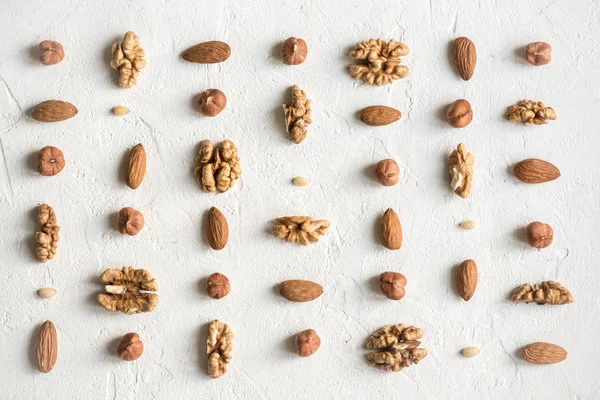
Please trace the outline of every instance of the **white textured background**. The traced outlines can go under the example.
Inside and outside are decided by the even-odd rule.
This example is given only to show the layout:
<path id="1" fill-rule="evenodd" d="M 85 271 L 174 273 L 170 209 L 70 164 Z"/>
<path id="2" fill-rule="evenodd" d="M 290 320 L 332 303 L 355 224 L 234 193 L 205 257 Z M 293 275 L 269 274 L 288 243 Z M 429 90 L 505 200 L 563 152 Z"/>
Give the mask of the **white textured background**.
<path id="1" fill-rule="evenodd" d="M 0 145 L 0 276 L 0 395 L 3 399 L 40 398 L 139 399 L 200 398 L 395 398 L 600 399 L 599 360 L 600 299 L 597 293 L 600 142 L 598 131 L 600 48 L 599 1 L 311 1 L 103 1 L 89 2 L 4 0 L 0 4 Z M 131 316 L 104 311 L 95 301 L 101 271 L 126 265 L 149 269 L 159 283 L 160 302 L 153 313 Z M 385 87 L 362 86 L 347 75 L 349 47 L 370 37 L 401 40 L 410 46 L 410 77 Z M 369 333 L 385 324 L 399 322 L 417 325 L 425 330 L 423 345 L 430 355 L 418 365 L 397 373 L 384 373 L 366 365 L 362 343 Z M 199 141 L 231 139 L 240 149 L 243 174 L 233 190 L 221 195 L 202 193 L 191 174 Z M 118 89 L 116 72 L 109 67 L 110 46 L 129 29 L 139 34 L 149 62 L 134 89 Z M 333 227 L 319 244 L 303 248 L 269 236 L 271 218 L 296 214 L 330 219 Z M 232 362 L 225 377 L 214 381 L 206 375 L 204 347 L 207 321 L 217 318 L 231 325 L 236 335 Z M 313 123 L 304 142 L 295 146 L 284 134 L 281 104 L 288 100 L 292 83 L 306 90 L 313 103 Z M 513 305 L 506 299 L 517 284 L 557 279 L 572 291 L 576 303 L 564 306 Z M 472 195 L 465 201 L 451 192 L 444 160 L 461 140 L 477 158 Z M 36 207 L 45 201 L 55 209 L 62 232 L 57 257 L 43 266 L 35 258 Z M 49 375 L 38 372 L 31 359 L 32 335 L 47 318 L 56 324 L 60 346 L 57 365 Z M 524 98 L 543 101 L 557 110 L 558 120 L 541 127 L 509 124 L 501 118 L 507 106 Z M 519 183 L 510 173 L 511 165 L 526 157 L 542 157 L 561 168 L 562 178 L 535 187 Z M 178 57 L 189 46 L 207 40 L 223 40 L 232 46 L 231 58 L 218 66 L 190 64 Z M 449 43 L 464 34 L 477 45 L 478 64 L 472 81 L 461 81 L 449 60 Z M 201 231 L 203 214 L 213 205 L 221 209 L 230 223 L 230 242 L 221 253 L 210 250 Z M 549 341 L 566 347 L 567 361 L 553 366 L 530 366 L 520 359 L 520 348 L 532 341 Z M 121 168 L 126 151 L 140 141 L 148 150 L 148 174 L 139 190 L 133 191 L 123 183 Z M 310 279 L 325 286 L 325 294 L 312 303 L 291 304 L 277 294 L 276 283 L 291 278 Z M 398 211 L 404 228 L 404 247 L 395 253 L 382 247 L 376 237 L 377 219 L 388 206 Z M 78 116 L 62 123 L 44 124 L 31 119 L 31 107 L 47 99 L 69 100 L 79 108 Z M 465 257 L 478 261 L 480 282 L 473 300 L 464 303 L 457 295 L 451 273 Z M 402 110 L 402 120 L 388 127 L 370 128 L 356 119 L 357 110 L 372 104 L 385 104 Z M 524 244 L 519 230 L 534 219 L 550 223 L 556 231 L 553 246 L 538 252 Z M 35 153 L 46 144 L 61 148 L 68 166 L 56 177 L 42 177 L 35 171 Z M 400 302 L 388 301 L 379 291 L 373 278 L 385 270 L 400 271 L 408 277 L 407 296 Z M 215 87 L 227 93 L 228 108 L 216 118 L 201 117 L 194 105 L 201 90 Z M 304 38 L 310 47 L 306 63 L 294 67 L 282 65 L 278 57 L 279 42 L 292 35 Z M 126 205 L 142 211 L 147 225 L 137 237 L 123 237 L 115 231 L 115 213 Z M 474 107 L 474 121 L 464 130 L 451 129 L 442 118 L 446 106 L 457 98 L 467 98 Z M 115 341 L 128 331 L 139 332 L 146 347 L 143 356 L 135 362 L 121 362 L 115 355 Z M 383 188 L 371 177 L 373 163 L 391 156 L 401 165 L 401 183 L 394 187 Z M 303 360 L 293 353 L 293 334 L 312 327 L 321 335 L 322 346 L 314 356 Z M 43 67 L 35 58 L 35 46 L 46 38 L 63 43 L 67 58 L 57 66 Z M 539 39 L 553 45 L 553 61 L 544 67 L 531 67 L 522 56 L 522 46 Z M 228 275 L 233 292 L 219 302 L 206 297 L 203 278 L 216 270 Z M 482 348 L 478 358 L 462 359 L 458 350 L 470 345 Z M 51 301 L 38 298 L 37 289 L 50 286 L 59 291 Z M 462 219 L 476 219 L 480 228 L 468 232 L 456 226 Z M 304 175 L 313 182 L 306 188 L 292 187 L 290 178 Z M 111 107 L 122 104 L 133 111 L 122 119 L 111 114 Z"/>

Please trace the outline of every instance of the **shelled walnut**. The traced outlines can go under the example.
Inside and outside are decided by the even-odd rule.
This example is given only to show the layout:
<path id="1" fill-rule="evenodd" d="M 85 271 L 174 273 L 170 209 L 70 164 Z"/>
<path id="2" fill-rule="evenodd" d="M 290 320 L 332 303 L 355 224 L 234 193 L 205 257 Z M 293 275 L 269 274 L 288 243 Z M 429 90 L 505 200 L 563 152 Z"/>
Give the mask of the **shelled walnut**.
<path id="1" fill-rule="evenodd" d="M 128 31 L 124 36 L 122 43 L 115 43 L 112 47 L 112 58 L 110 64 L 111 67 L 119 71 L 119 88 L 130 88 L 136 85 L 139 73 L 146 65 L 146 60 L 144 60 L 145 52 L 140 46 L 139 42 L 139 38 L 133 31 Z"/>
<path id="2" fill-rule="evenodd" d="M 158 303 L 158 295 L 154 293 L 150 293 L 158 290 L 158 286 L 152 275 L 146 270 L 142 269 L 138 269 L 128 266 L 121 269 L 108 269 L 103 272 L 100 278 L 105 285 L 106 293 L 97 294 L 97 301 L 108 311 L 120 311 L 128 315 L 145 312 L 152 312 Z"/>
<path id="3" fill-rule="evenodd" d="M 381 39 L 370 39 L 369 41 L 363 42 L 358 42 L 356 46 L 349 54 L 350 58 L 367 62 L 364 64 L 355 64 L 350 66 L 349 71 L 351 76 L 357 80 L 362 80 L 370 84 L 374 84 L 378 86 L 391 83 L 396 80 L 406 77 L 409 72 L 409 68 L 400 64 L 400 57 L 408 55 L 410 50 L 405 44 L 392 40 L 388 42 Z"/>
<path id="4" fill-rule="evenodd" d="M 48 204 L 42 204 L 38 209 L 38 219 L 41 226 L 40 232 L 36 232 L 37 251 L 38 259 L 43 263 L 50 259 L 53 259 L 57 250 L 57 243 L 59 239 L 59 233 L 60 227 L 55 224 L 57 224 L 55 212 Z"/>
<path id="5" fill-rule="evenodd" d="M 294 143 L 298 144 L 304 140 L 307 134 L 306 127 L 312 123 L 311 116 L 311 102 L 307 98 L 305 91 L 301 90 L 296 84 L 292 88 L 292 102 L 289 104 L 284 104 L 283 106 L 286 126 L 286 130 L 290 135 Z"/>
<path id="6" fill-rule="evenodd" d="M 369 350 L 380 350 L 380 351 L 368 353 L 367 358 L 370 364 L 376 368 L 388 371 L 399 371 L 405 367 L 409 367 L 412 363 L 416 364 L 424 358 L 427 354 L 427 350 L 417 347 L 422 343 L 417 340 L 423 338 L 423 331 L 417 327 L 409 326 L 405 328 L 403 324 L 385 326 L 370 335 L 365 344 L 365 348 Z"/>
<path id="7" fill-rule="evenodd" d="M 514 290 L 511 299 L 514 302 L 518 303 L 523 302 L 527 303 L 534 302 L 538 304 L 546 304 L 559 305 L 572 303 L 574 300 L 570 292 L 559 283 L 552 281 L 543 281 L 540 285 L 536 284 L 533 287 L 526 283 Z"/>
<path id="8" fill-rule="evenodd" d="M 460 143 L 450 156 L 451 167 L 449 171 L 452 178 L 451 183 L 452 188 L 456 194 L 463 198 L 467 198 L 471 190 L 474 170 L 475 157 L 470 153 L 468 153 L 464 144 Z"/>
<path id="9" fill-rule="evenodd" d="M 556 120 L 557 116 L 555 110 L 551 107 L 546 107 L 544 103 L 540 101 L 536 102 L 531 100 L 523 100 L 518 103 L 510 106 L 505 115 L 505 119 L 511 122 L 521 122 L 527 124 L 542 125 L 547 123 L 546 120 Z"/>
<path id="10" fill-rule="evenodd" d="M 224 375 L 227 370 L 227 365 L 231 360 L 232 341 L 235 336 L 229 326 L 217 320 L 212 320 L 209 325 L 209 332 L 207 342 L 208 366 L 208 375 L 213 378 L 218 378 Z"/>
<path id="11" fill-rule="evenodd" d="M 197 181 L 202 185 L 202 189 L 206 192 L 213 192 L 218 191 L 222 193 L 234 186 L 235 180 L 239 178 L 242 172 L 239 162 L 238 150 L 230 140 L 226 140 L 215 148 L 210 140 L 203 140 L 200 144 L 200 148 L 194 171 Z"/>
<path id="12" fill-rule="evenodd" d="M 273 234 L 278 238 L 285 239 L 288 243 L 297 242 L 306 246 L 310 242 L 317 243 L 320 236 L 325 234 L 330 225 L 329 221 L 325 220 L 312 220 L 312 218 L 307 216 L 288 216 L 274 219 L 275 224 L 273 228 Z"/>

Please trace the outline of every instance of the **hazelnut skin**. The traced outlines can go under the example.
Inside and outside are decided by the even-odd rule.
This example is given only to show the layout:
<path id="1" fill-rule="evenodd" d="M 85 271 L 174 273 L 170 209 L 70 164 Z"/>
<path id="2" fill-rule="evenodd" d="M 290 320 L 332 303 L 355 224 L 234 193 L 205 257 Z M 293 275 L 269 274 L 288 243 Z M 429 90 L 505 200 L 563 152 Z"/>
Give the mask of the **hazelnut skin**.
<path id="1" fill-rule="evenodd" d="M 40 150 L 38 154 L 37 165 L 37 169 L 40 174 L 44 176 L 53 176 L 57 174 L 62 171 L 65 165 L 64 155 L 61 150 L 55 147 L 51 146 L 46 146 Z"/>
<path id="2" fill-rule="evenodd" d="M 551 60 L 551 52 L 552 48 L 548 43 L 542 42 L 532 42 L 527 45 L 525 50 L 525 54 L 527 61 L 531 64 L 535 66 L 540 66 L 548 64 Z"/>
<path id="3" fill-rule="evenodd" d="M 203 92 L 200 96 L 199 103 L 200 110 L 202 114 L 209 117 L 213 117 L 219 114 L 226 106 L 227 100 L 225 94 L 221 91 L 217 89 L 208 89 Z"/>
<path id="4" fill-rule="evenodd" d="M 398 164 L 392 159 L 385 159 L 378 162 L 376 166 L 375 173 L 376 178 L 382 185 L 387 186 L 392 186 L 397 184 L 399 180 L 399 174 L 400 170 Z"/>
<path id="5" fill-rule="evenodd" d="M 39 53 L 39 57 L 42 64 L 47 66 L 56 64 L 64 59 L 64 49 L 62 45 L 58 42 L 49 40 L 45 40 L 40 43 L 38 47 Z"/>
<path id="6" fill-rule="evenodd" d="M 301 332 L 297 335 L 295 339 L 296 351 L 299 356 L 304 357 L 308 357 L 315 353 L 319 349 L 321 342 L 320 338 L 317 334 L 315 330 L 311 329 L 306 330 Z"/>
<path id="7" fill-rule="evenodd" d="M 139 334 L 131 332 L 123 336 L 117 346 L 117 352 L 120 359 L 128 361 L 132 361 L 137 359 L 143 354 L 144 346 L 140 339 Z"/>
<path id="8" fill-rule="evenodd" d="M 144 218 L 142 214 L 138 211 L 130 207 L 125 207 L 119 211 L 117 219 L 117 227 L 118 231 L 122 234 L 126 234 L 131 236 L 135 236 L 144 226 Z"/>
<path id="9" fill-rule="evenodd" d="M 528 244 L 533 247 L 540 249 L 550 246 L 553 240 L 553 229 L 550 225 L 540 222 L 536 221 L 529 224 L 526 229 L 527 239 Z"/>
<path id="10" fill-rule="evenodd" d="M 383 273 L 379 276 L 379 284 L 380 288 L 383 293 L 388 299 L 395 300 L 401 300 L 405 295 L 405 288 L 407 281 L 406 277 L 402 273 L 392 272 L 388 271 Z"/>
<path id="11" fill-rule="evenodd" d="M 207 279 L 207 292 L 208 296 L 214 299 L 220 299 L 228 295 L 230 291 L 230 283 L 227 277 L 220 273 L 212 273 Z"/>
<path id="12" fill-rule="evenodd" d="M 463 99 L 459 99 L 452 103 L 449 107 L 446 113 L 446 119 L 449 124 L 450 125 L 455 128 L 461 128 L 465 127 L 471 123 L 473 116 L 472 108 L 470 104 L 467 100 Z"/>
<path id="13" fill-rule="evenodd" d="M 305 61 L 307 54 L 307 44 L 303 39 L 291 37 L 284 41 L 281 47 L 280 56 L 281 60 L 284 64 L 291 65 L 297 65 L 302 63 Z"/>

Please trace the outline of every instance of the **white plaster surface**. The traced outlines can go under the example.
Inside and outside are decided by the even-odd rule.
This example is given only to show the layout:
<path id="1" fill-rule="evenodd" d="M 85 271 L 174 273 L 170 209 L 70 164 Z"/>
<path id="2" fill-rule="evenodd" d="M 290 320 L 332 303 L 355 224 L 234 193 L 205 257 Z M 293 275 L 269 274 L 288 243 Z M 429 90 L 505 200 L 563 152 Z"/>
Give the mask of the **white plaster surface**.
<path id="1" fill-rule="evenodd" d="M 0 244 L 2 289 L 0 293 L 0 393 L 1 399 L 235 399 L 400 399 L 600 399 L 598 256 L 600 138 L 598 131 L 600 48 L 599 2 L 587 0 L 497 1 L 177 1 L 61 1 L 3 0 L 0 4 Z M 153 313 L 130 316 L 105 311 L 95 302 L 101 271 L 126 265 L 149 269 L 159 282 L 160 303 Z M 362 85 L 347 74 L 349 48 L 358 41 L 378 37 L 401 40 L 410 46 L 410 77 L 385 87 Z M 383 325 L 401 321 L 424 329 L 423 347 L 430 353 L 421 363 L 399 373 L 384 373 L 366 365 L 362 343 L 369 333 Z M 199 141 L 232 139 L 240 151 L 243 174 L 232 191 L 219 195 L 202 193 L 191 174 Z M 111 45 L 129 29 L 139 34 L 149 62 L 134 89 L 118 89 L 116 72 L 108 66 Z M 305 248 L 270 237 L 271 218 L 296 214 L 330 219 L 332 227 L 320 243 Z M 216 318 L 230 324 L 236 335 L 231 366 L 224 377 L 214 381 L 206 375 L 204 347 L 207 322 Z M 304 142 L 295 146 L 284 134 L 281 104 L 288 100 L 292 83 L 306 90 L 313 103 L 313 123 Z M 514 305 L 507 300 L 514 286 L 555 279 L 571 290 L 576 303 L 563 306 Z M 460 141 L 477 157 L 473 192 L 466 201 L 450 192 L 445 158 Z M 36 207 L 45 201 L 55 209 L 62 232 L 57 257 L 44 265 L 35 260 Z M 524 98 L 542 100 L 555 108 L 559 119 L 541 127 L 510 124 L 502 119 L 506 107 Z M 58 362 L 49 375 L 38 372 L 31 359 L 33 335 L 45 319 L 56 323 L 59 342 Z M 526 186 L 509 173 L 513 163 L 530 156 L 549 160 L 560 168 L 563 176 L 552 183 Z M 218 66 L 190 64 L 178 57 L 187 47 L 206 40 L 223 40 L 232 46 L 231 58 Z M 477 45 L 478 64 L 472 81 L 461 81 L 449 60 L 449 42 L 464 34 Z M 230 223 L 230 242 L 220 253 L 210 250 L 201 231 L 203 214 L 213 205 L 221 209 Z M 529 366 L 520 357 L 520 348 L 533 340 L 561 344 L 569 353 L 567 360 L 554 366 Z M 388 206 L 398 211 L 404 228 L 404 245 L 397 253 L 384 249 L 376 238 L 377 219 Z M 276 284 L 294 278 L 314 280 L 325 286 L 325 293 L 315 302 L 295 305 L 278 296 Z M 124 154 L 140 141 L 148 152 L 147 176 L 139 190 L 130 190 L 121 179 Z M 48 99 L 68 100 L 79 108 L 78 116 L 62 123 L 44 124 L 31 119 L 31 107 Z M 455 266 L 467 257 L 477 260 L 480 273 L 478 291 L 469 303 L 458 298 L 452 277 Z M 35 153 L 46 144 L 62 148 L 68 166 L 56 177 L 41 177 L 35 170 Z M 535 219 L 550 223 L 556 231 L 553 246 L 538 252 L 524 244 L 519 230 Z M 373 104 L 385 104 L 403 111 L 400 122 L 375 129 L 359 122 L 356 111 Z M 401 272 L 408 277 L 407 296 L 398 303 L 381 296 L 374 278 L 387 269 Z M 145 214 L 146 228 L 136 237 L 122 237 L 114 228 L 116 211 L 130 205 Z M 201 90 L 215 87 L 227 93 L 227 109 L 215 119 L 201 116 L 194 105 Z M 305 64 L 285 66 L 278 59 L 279 42 L 292 35 L 306 39 L 310 50 Z M 450 128 L 443 119 L 445 107 L 458 98 L 467 98 L 474 107 L 474 121 L 462 131 Z M 399 161 L 402 179 L 396 187 L 384 188 L 372 179 L 372 165 L 389 156 Z M 139 333 L 146 349 L 136 362 L 121 362 L 115 355 L 116 340 L 131 330 Z M 62 42 L 68 55 L 59 65 L 44 67 L 35 58 L 35 46 L 44 38 Z M 293 334 L 314 327 L 323 343 L 316 355 L 303 360 L 293 353 Z M 540 39 L 553 45 L 553 62 L 540 68 L 529 65 L 522 56 L 523 46 Z M 218 302 L 207 297 L 203 288 L 205 277 L 216 270 L 228 275 L 233 292 Z M 458 352 L 468 345 L 482 348 L 477 358 L 463 359 Z M 56 287 L 57 297 L 44 301 L 36 293 L 40 287 Z M 127 105 L 132 113 L 122 118 L 109 113 L 114 105 Z M 313 184 L 300 189 L 289 182 L 296 175 L 308 177 Z M 479 228 L 467 232 L 456 225 L 466 218 L 477 221 Z"/>

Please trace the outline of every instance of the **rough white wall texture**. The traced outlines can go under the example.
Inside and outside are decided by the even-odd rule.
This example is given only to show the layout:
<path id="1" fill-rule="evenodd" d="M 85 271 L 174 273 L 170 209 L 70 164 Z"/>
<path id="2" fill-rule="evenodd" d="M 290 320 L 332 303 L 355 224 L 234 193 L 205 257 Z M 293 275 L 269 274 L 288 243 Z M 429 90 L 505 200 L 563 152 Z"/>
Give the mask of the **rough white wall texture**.
<path id="1" fill-rule="evenodd" d="M 59 398 L 119 399 L 232 398 L 258 399 L 385 398 L 600 399 L 599 361 L 600 299 L 597 293 L 600 138 L 598 132 L 600 41 L 598 1 L 356 1 L 96 1 L 92 2 L 3 0 L 0 4 L 2 51 L 0 59 L 0 244 L 2 257 L 0 303 L 0 389 L 2 399 Z M 160 303 L 153 313 L 131 316 L 107 312 L 95 302 L 101 271 L 126 265 L 149 269 L 159 282 Z M 364 86 L 347 75 L 349 48 L 358 41 L 378 37 L 401 40 L 410 46 L 410 77 L 385 87 Z M 420 364 L 398 373 L 379 372 L 366 364 L 362 344 L 369 333 L 382 325 L 399 321 L 424 328 L 423 346 L 430 354 Z M 240 150 L 243 174 L 233 190 L 220 195 L 202 193 L 191 173 L 199 141 L 232 139 Z M 134 89 L 118 89 L 116 72 L 109 67 L 110 46 L 128 30 L 136 31 L 149 61 Z M 320 243 L 305 248 L 275 239 L 269 233 L 271 218 L 295 214 L 329 219 L 333 227 Z M 217 318 L 231 325 L 236 335 L 232 362 L 225 377 L 214 381 L 206 374 L 204 346 L 208 320 Z M 304 142 L 295 146 L 284 134 L 281 104 L 288 100 L 292 83 L 306 90 L 313 103 L 313 123 Z M 507 298 L 517 284 L 557 279 L 572 291 L 576 303 L 563 306 L 514 305 Z M 55 208 L 61 228 L 58 257 L 44 265 L 35 260 L 36 207 L 44 201 Z M 460 141 L 477 157 L 472 195 L 464 201 L 450 191 L 445 158 Z M 38 372 L 32 361 L 32 335 L 47 318 L 57 325 L 60 350 L 57 364 L 49 375 Z M 510 124 L 502 119 L 506 107 L 524 98 L 542 100 L 556 109 L 559 119 L 542 127 Z M 511 165 L 527 156 L 548 159 L 561 169 L 562 177 L 551 183 L 527 186 L 510 175 Z M 231 59 L 217 66 L 186 63 L 178 55 L 189 46 L 207 40 L 222 40 L 232 45 Z M 450 63 L 450 41 L 463 34 L 475 41 L 479 59 L 473 80 L 463 83 Z M 230 222 L 230 242 L 222 252 L 211 251 L 201 231 L 203 214 L 212 206 L 220 207 Z M 570 352 L 566 361 L 552 366 L 529 366 L 520 357 L 520 348 L 533 340 L 562 344 Z M 290 278 L 310 279 L 325 286 L 325 294 L 312 303 L 293 304 L 278 296 L 276 284 Z M 388 206 L 398 210 L 406 237 L 401 251 L 383 249 L 376 236 L 377 219 Z M 148 152 L 148 175 L 139 190 L 130 190 L 122 180 L 123 156 L 140 141 Z M 75 119 L 46 125 L 31 119 L 31 108 L 47 98 L 70 101 L 80 109 Z M 452 271 L 464 258 L 475 258 L 480 269 L 479 287 L 472 301 L 464 302 L 455 292 Z M 398 123 L 374 129 L 357 120 L 357 110 L 377 103 L 399 108 L 404 115 Z M 46 144 L 62 148 L 68 166 L 56 177 L 41 177 L 35 170 L 35 153 Z M 388 301 L 378 290 L 374 278 L 384 270 L 400 271 L 408 277 L 407 296 L 400 302 Z M 548 222 L 555 228 L 555 243 L 540 252 L 526 246 L 520 230 L 533 219 Z M 225 91 L 229 102 L 224 113 L 212 119 L 201 116 L 194 105 L 201 90 L 215 87 Z M 281 64 L 278 57 L 279 42 L 292 35 L 304 38 L 310 47 L 306 63 L 294 67 Z M 114 230 L 116 211 L 130 205 L 145 214 L 146 226 L 137 237 L 123 237 Z M 443 119 L 445 107 L 457 98 L 467 98 L 474 107 L 474 121 L 462 131 L 450 128 Z M 133 363 L 115 357 L 115 341 L 128 331 L 138 332 L 145 344 L 144 356 Z M 322 348 L 311 358 L 301 359 L 293 353 L 293 334 L 312 327 L 322 336 Z M 372 179 L 373 163 L 391 156 L 401 165 L 401 183 L 385 188 Z M 59 65 L 44 67 L 35 58 L 35 45 L 46 38 L 62 42 L 68 55 Z M 522 55 L 523 46 L 540 39 L 553 45 L 553 62 L 540 68 L 527 64 Z M 208 298 L 203 290 L 204 278 L 217 270 L 229 276 L 233 292 L 220 302 Z M 459 349 L 476 345 L 483 351 L 474 359 L 461 358 Z M 59 294 L 49 301 L 38 298 L 37 289 L 54 286 Z M 309 177 L 312 186 L 299 189 L 289 182 L 296 175 Z M 110 114 L 111 107 L 126 104 L 133 112 L 122 118 Z M 462 231 L 456 223 L 468 218 L 478 221 L 477 230 Z"/>

